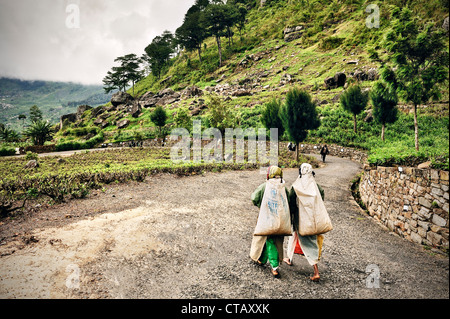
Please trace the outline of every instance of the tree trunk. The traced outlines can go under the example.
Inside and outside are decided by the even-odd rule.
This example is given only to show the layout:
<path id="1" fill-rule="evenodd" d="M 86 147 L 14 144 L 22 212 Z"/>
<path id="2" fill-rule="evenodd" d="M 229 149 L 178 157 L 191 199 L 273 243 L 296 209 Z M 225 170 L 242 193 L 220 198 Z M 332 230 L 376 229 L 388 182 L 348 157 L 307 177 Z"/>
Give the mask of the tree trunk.
<path id="1" fill-rule="evenodd" d="M 382 124 L 381 138 L 384 143 L 385 140 L 385 123 Z"/>
<path id="2" fill-rule="evenodd" d="M 296 160 L 298 164 L 299 158 L 299 142 L 296 142 Z"/>
<path id="3" fill-rule="evenodd" d="M 418 127 L 417 110 L 417 106 L 415 103 L 414 108 L 414 121 L 415 139 L 415 147 L 416 151 L 419 151 L 418 131 Z"/>
<path id="4" fill-rule="evenodd" d="M 219 66 L 222 66 L 222 54 L 221 45 L 220 36 L 216 36 L 217 46 L 218 44 L 219 60 Z"/>
<path id="5" fill-rule="evenodd" d="M 354 132 L 357 133 L 357 121 L 356 114 L 353 114 L 354 120 Z"/>

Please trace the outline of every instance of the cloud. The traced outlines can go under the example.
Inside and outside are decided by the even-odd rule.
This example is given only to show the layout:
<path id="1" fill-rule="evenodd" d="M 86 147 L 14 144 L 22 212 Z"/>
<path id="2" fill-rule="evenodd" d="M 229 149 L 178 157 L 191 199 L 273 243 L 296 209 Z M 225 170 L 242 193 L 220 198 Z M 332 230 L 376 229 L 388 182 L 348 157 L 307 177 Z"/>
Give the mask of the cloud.
<path id="1" fill-rule="evenodd" d="M 38 0 L 0 0 L 0 76 L 6 76 L 32 80 L 70 81 L 88 84 L 100 84 L 107 71 L 113 66 L 116 57 L 130 53 L 140 55 L 144 53 L 144 49 L 154 38 L 165 30 L 173 31 L 181 25 L 185 13 L 195 0 Z"/>

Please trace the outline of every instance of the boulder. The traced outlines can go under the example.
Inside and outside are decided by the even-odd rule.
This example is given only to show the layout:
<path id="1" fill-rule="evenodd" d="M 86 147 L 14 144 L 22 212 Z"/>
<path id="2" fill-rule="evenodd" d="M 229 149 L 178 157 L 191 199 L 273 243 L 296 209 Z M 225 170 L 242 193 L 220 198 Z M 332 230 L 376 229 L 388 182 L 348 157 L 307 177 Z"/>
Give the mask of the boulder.
<path id="1" fill-rule="evenodd" d="M 334 77 L 335 83 L 337 87 L 343 87 L 345 85 L 346 81 L 346 77 L 345 73 L 341 72 L 339 72 L 334 75 Z"/>
<path id="2" fill-rule="evenodd" d="M 357 80 L 358 81 L 367 81 L 368 79 L 368 74 L 365 72 L 361 70 L 358 70 L 353 74 L 353 78 Z"/>
<path id="3" fill-rule="evenodd" d="M 142 109 L 140 104 L 136 102 L 128 106 L 127 109 L 127 113 L 128 113 L 133 116 L 131 117 L 138 118 L 141 113 Z"/>
<path id="4" fill-rule="evenodd" d="M 129 104 L 133 102 L 134 100 L 134 98 L 129 94 L 128 93 L 119 91 L 112 96 L 111 100 L 111 104 L 116 107 L 123 104 Z"/>
<path id="5" fill-rule="evenodd" d="M 39 163 L 35 160 L 30 160 L 30 162 L 29 160 L 25 166 L 26 169 L 33 169 L 39 167 Z"/>
<path id="6" fill-rule="evenodd" d="M 290 42 L 297 39 L 301 38 L 301 37 L 303 34 L 303 26 L 295 26 L 291 27 L 286 27 L 283 32 L 284 36 L 284 41 L 286 42 Z"/>
<path id="7" fill-rule="evenodd" d="M 127 119 L 124 119 L 118 122 L 117 123 L 117 128 L 122 129 L 127 127 L 130 123 L 131 122 Z"/>
<path id="8" fill-rule="evenodd" d="M 88 105 L 82 105 L 78 106 L 76 114 L 77 116 L 77 120 L 80 120 L 84 112 L 86 112 L 88 110 L 92 109 L 92 107 Z"/>
<path id="9" fill-rule="evenodd" d="M 367 80 L 370 81 L 374 81 L 378 80 L 379 77 L 378 70 L 374 68 L 370 68 L 367 73 Z"/>
<path id="10" fill-rule="evenodd" d="M 60 123 L 60 129 L 64 129 L 63 128 L 65 122 L 70 123 L 75 123 L 77 120 L 77 114 L 75 113 L 70 113 L 72 114 L 68 114 L 61 116 Z"/>

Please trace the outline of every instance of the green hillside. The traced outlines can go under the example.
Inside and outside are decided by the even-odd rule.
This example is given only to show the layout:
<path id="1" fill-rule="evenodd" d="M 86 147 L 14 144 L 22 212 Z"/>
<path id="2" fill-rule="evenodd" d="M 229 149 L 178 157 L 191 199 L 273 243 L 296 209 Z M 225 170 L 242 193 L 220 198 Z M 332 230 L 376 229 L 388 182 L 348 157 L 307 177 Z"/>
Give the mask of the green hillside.
<path id="1" fill-rule="evenodd" d="M 352 131 L 352 117 L 340 108 L 339 97 L 346 87 L 327 87 L 324 81 L 340 72 L 345 73 L 347 86 L 359 82 L 363 89 L 370 89 L 377 78 L 381 63 L 388 55 L 381 43 L 391 26 L 390 18 L 393 8 L 408 6 L 421 23 L 434 22 L 439 29 L 448 15 L 448 0 L 419 1 L 370 1 L 348 0 L 340 1 L 302 0 L 298 1 L 272 0 L 261 6 L 259 1 L 244 1 L 249 10 L 243 30 L 233 29 L 232 42 L 222 36 L 223 64 L 219 65 L 218 48 L 214 37 L 207 38 L 202 45 L 202 61 L 195 50 L 191 52 L 182 51 L 170 60 L 158 78 L 151 74 L 137 83 L 134 89 L 134 96 L 141 109 L 132 116 L 127 108 L 116 109 L 109 104 L 86 112 L 80 122 L 69 124 L 55 136 L 55 142 L 60 145 L 67 144 L 63 148 L 77 147 L 77 140 L 81 143 L 86 140 L 75 133 L 77 128 L 101 126 L 101 132 L 96 141 L 115 142 L 156 137 L 159 132 L 150 118 L 156 104 L 148 103 L 148 95 L 153 97 L 168 89 L 173 90 L 170 96 L 161 102 L 169 115 L 167 128 L 176 126 L 173 117 L 185 111 L 190 119 L 201 119 L 203 128 L 210 126 L 209 95 L 217 93 L 225 106 L 232 109 L 234 125 L 240 127 L 262 127 L 260 117 L 263 105 L 274 98 L 283 100 L 286 93 L 295 86 L 309 92 L 316 103 L 323 125 L 317 130 L 310 132 L 307 142 L 316 143 L 331 143 L 365 149 L 370 153 L 369 160 L 375 164 L 399 164 L 430 160 L 438 167 L 448 169 L 448 82 L 440 87 L 440 100 L 419 108 L 420 142 L 423 147 L 419 152 L 414 150 L 414 130 L 411 105 L 400 100 L 401 116 L 395 124 L 386 126 L 386 142 L 380 142 L 381 125 L 369 120 L 371 104 L 358 118 L 358 134 Z M 379 6 L 379 28 L 369 28 L 365 23 L 371 11 L 365 12 L 369 4 Z M 185 94 L 192 85 L 197 86 L 202 95 Z M 127 124 L 120 128 L 119 123 L 125 120 Z"/>
<path id="2" fill-rule="evenodd" d="M 62 115 L 69 113 L 75 112 L 78 105 L 85 104 L 95 106 L 103 104 L 109 101 L 111 95 L 104 94 L 102 86 L 94 85 L 84 85 L 71 83 L 40 81 L 29 81 L 6 78 L 0 78 L 0 123 L 7 124 L 12 128 L 20 132 L 23 128 L 23 122 L 17 118 L 22 114 L 28 117 L 31 106 L 36 105 L 41 109 L 44 118 L 56 123 Z"/>

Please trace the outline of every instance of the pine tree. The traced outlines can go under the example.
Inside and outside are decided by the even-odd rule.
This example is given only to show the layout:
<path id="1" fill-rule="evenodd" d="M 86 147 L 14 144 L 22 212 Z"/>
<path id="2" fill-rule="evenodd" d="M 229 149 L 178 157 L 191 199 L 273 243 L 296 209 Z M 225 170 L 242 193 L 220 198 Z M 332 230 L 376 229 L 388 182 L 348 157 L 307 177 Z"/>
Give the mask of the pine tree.
<path id="1" fill-rule="evenodd" d="M 352 113 L 354 121 L 354 132 L 357 133 L 357 115 L 361 113 L 366 107 L 368 102 L 368 93 L 362 91 L 360 85 L 353 85 L 346 90 L 340 97 L 340 102 L 343 108 L 348 112 Z"/>
<path id="2" fill-rule="evenodd" d="M 370 94 L 370 98 L 372 102 L 373 108 L 373 114 L 372 114 L 376 121 L 382 124 L 381 138 L 383 142 L 385 139 L 385 128 L 387 123 L 393 123 L 397 121 L 398 117 L 398 110 L 397 106 L 398 100 L 396 93 L 389 90 L 389 89 L 385 84 L 379 81 L 374 84 Z"/>
<path id="3" fill-rule="evenodd" d="M 299 143 L 303 141 L 307 138 L 309 130 L 317 129 L 320 125 L 320 120 L 317 112 L 315 103 L 311 101 L 311 96 L 306 91 L 294 88 L 287 92 L 285 104 L 282 106 L 281 117 L 285 128 L 290 138 L 296 145 L 296 160 L 299 161 Z"/>

